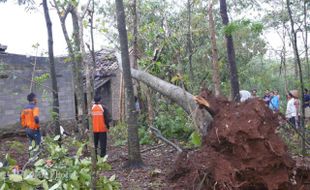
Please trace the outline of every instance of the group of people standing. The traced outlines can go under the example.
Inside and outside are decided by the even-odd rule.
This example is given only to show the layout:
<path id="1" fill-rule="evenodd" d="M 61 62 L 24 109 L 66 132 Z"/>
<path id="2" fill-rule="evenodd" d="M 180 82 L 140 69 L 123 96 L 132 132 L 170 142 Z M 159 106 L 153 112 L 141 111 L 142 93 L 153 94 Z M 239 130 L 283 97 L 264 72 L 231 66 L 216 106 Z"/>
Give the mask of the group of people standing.
<path id="1" fill-rule="evenodd" d="M 109 130 L 112 119 L 107 108 L 102 104 L 100 96 L 95 96 L 94 101 L 92 108 L 92 122 L 94 139 L 94 143 L 96 154 L 97 156 L 97 150 L 100 143 L 100 157 L 104 157 L 106 155 L 107 139 L 107 133 Z M 21 125 L 25 130 L 27 137 L 28 137 L 30 146 L 32 147 L 32 141 L 34 141 L 37 148 L 41 143 L 41 139 L 42 139 L 40 130 L 40 126 L 39 113 L 40 111 L 37 105 L 37 97 L 34 93 L 30 93 L 27 97 L 28 103 L 23 109 L 20 116 L 20 121 Z"/>
<path id="2" fill-rule="evenodd" d="M 301 105 L 301 102 L 299 98 L 299 94 L 298 90 L 291 90 L 286 94 L 286 98 L 287 102 L 286 107 L 285 116 L 288 122 L 296 128 L 299 128 L 300 124 L 300 120 L 301 110 L 302 106 L 305 108 L 305 115 L 306 121 L 309 119 L 310 115 L 310 94 L 308 93 L 308 89 L 304 89 L 304 103 L 305 104 Z M 269 108 L 275 112 L 279 112 L 280 104 L 280 96 L 277 90 L 273 91 L 270 91 L 267 89 L 264 94 L 263 99 L 265 102 L 269 107 Z"/>
<path id="3" fill-rule="evenodd" d="M 299 98 L 299 94 L 298 90 L 291 90 L 287 93 L 286 98 L 287 102 L 285 116 L 288 122 L 296 128 L 298 128 L 300 124 L 299 121 L 300 121 L 301 109 L 302 107 Z M 280 96 L 278 90 L 272 90 L 266 89 L 262 99 L 270 109 L 274 112 L 279 112 L 280 108 Z M 303 105 L 305 109 L 305 115 L 306 121 L 308 121 L 310 117 L 310 95 L 307 89 L 305 89 L 304 92 L 304 103 Z M 250 92 L 245 90 L 241 90 L 240 93 L 241 98 L 240 101 L 243 102 L 248 99 L 253 98 L 258 98 L 256 89 L 254 89 Z"/>
<path id="4" fill-rule="evenodd" d="M 280 96 L 278 92 L 278 90 L 271 91 L 268 89 L 266 89 L 263 98 L 264 101 L 272 111 L 277 112 L 279 112 L 280 104 Z"/>

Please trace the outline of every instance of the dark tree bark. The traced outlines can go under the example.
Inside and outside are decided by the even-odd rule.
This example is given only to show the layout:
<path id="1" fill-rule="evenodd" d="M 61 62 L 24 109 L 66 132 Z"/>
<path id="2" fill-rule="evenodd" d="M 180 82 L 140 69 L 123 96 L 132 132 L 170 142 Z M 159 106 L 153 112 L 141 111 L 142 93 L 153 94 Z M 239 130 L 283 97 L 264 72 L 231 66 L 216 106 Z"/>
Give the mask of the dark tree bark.
<path id="1" fill-rule="evenodd" d="M 216 34 L 214 21 L 213 16 L 213 1 L 211 1 L 210 4 L 208 11 L 209 23 L 209 27 L 211 40 L 212 52 L 212 68 L 213 72 L 212 79 L 213 80 L 215 96 L 219 96 L 221 94 L 220 85 L 220 80 L 218 64 L 218 51 L 216 41 Z"/>
<path id="2" fill-rule="evenodd" d="M 234 49 L 233 38 L 231 34 L 227 34 L 226 32 L 225 36 L 226 40 L 227 54 L 230 71 L 230 75 L 231 91 L 232 98 L 234 101 L 238 101 L 240 100 L 239 87 L 238 73 L 235 58 L 235 53 Z M 229 20 L 227 12 L 227 9 L 226 0 L 220 0 L 220 11 L 222 19 L 223 24 L 226 26 L 229 24 Z"/>
<path id="3" fill-rule="evenodd" d="M 56 76 L 55 66 L 55 62 L 53 48 L 53 42 L 52 25 L 51 20 L 49 14 L 48 6 L 47 4 L 47 0 L 43 0 L 43 6 L 45 19 L 47 28 L 48 38 L 48 48 L 50 72 L 51 76 L 53 93 L 53 113 L 55 113 L 55 118 L 53 118 L 55 122 L 55 134 L 57 135 L 61 135 L 60 132 L 59 113 L 59 105 L 58 90 Z"/>
<path id="4" fill-rule="evenodd" d="M 295 59 L 295 62 L 298 67 L 300 84 L 301 92 L 301 106 L 302 110 L 301 119 L 301 125 L 303 138 L 302 141 L 302 151 L 305 156 L 306 152 L 305 143 L 304 137 L 305 139 L 305 127 L 304 123 L 305 111 L 303 104 L 304 106 L 304 87 L 302 71 L 298 48 L 297 43 L 297 36 L 296 32 L 294 28 L 294 21 L 292 16 L 292 12 L 290 6 L 290 0 L 286 0 L 287 8 L 289 16 L 291 27 L 292 38 L 294 55 Z"/>
<path id="5" fill-rule="evenodd" d="M 141 167 L 143 164 L 140 153 L 139 137 L 138 136 L 137 114 L 135 110 L 134 98 L 133 85 L 130 69 L 130 65 L 128 49 L 128 43 L 126 26 L 124 8 L 123 4 L 123 0 L 115 0 L 116 6 L 117 22 L 117 26 L 119 34 L 121 54 L 122 65 L 123 69 L 123 73 L 126 92 L 126 97 L 127 109 L 126 120 L 128 127 L 128 161 L 127 166 L 132 168 L 133 167 Z"/>

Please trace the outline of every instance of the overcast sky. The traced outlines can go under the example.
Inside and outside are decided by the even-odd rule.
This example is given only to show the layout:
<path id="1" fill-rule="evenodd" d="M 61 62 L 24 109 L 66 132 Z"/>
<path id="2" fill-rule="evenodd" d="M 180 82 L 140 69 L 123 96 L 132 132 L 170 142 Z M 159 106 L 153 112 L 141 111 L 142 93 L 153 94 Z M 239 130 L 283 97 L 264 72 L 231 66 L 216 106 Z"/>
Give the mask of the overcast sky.
<path id="1" fill-rule="evenodd" d="M 17 1 L 10 0 L 5 3 L 0 3 L 0 44 L 6 45 L 8 46 L 7 51 L 8 53 L 12 53 L 30 55 L 36 55 L 36 50 L 32 46 L 37 43 L 39 43 L 38 56 L 47 51 L 47 33 L 42 6 L 39 6 L 39 10 L 30 11 L 26 12 L 24 6 L 20 6 L 13 2 Z M 51 19 L 53 24 L 54 52 L 55 55 L 62 55 L 67 54 L 66 46 L 65 42 L 59 21 L 56 10 L 51 9 L 50 12 Z M 266 32 L 268 33 L 264 35 L 266 39 L 274 48 L 278 48 L 282 44 L 278 38 L 277 40 L 277 35 Z M 106 44 L 98 44 L 99 42 L 95 45 L 98 47 Z M 67 26 L 71 26 L 70 24 Z"/>
<path id="2" fill-rule="evenodd" d="M 6 3 L 0 3 L 0 43 L 8 46 L 7 52 L 12 53 L 31 55 L 35 55 L 36 51 L 32 46 L 37 43 L 41 44 L 38 49 L 39 55 L 43 52 L 47 52 L 47 33 L 42 6 L 40 6 L 39 10 L 34 11 L 26 12 L 24 6 L 20 6 L 15 3 L 11 0 Z M 66 54 L 66 47 L 64 39 L 57 15 L 55 10 L 50 12 L 53 25 L 54 45 L 54 49 L 55 55 L 61 55 Z"/>

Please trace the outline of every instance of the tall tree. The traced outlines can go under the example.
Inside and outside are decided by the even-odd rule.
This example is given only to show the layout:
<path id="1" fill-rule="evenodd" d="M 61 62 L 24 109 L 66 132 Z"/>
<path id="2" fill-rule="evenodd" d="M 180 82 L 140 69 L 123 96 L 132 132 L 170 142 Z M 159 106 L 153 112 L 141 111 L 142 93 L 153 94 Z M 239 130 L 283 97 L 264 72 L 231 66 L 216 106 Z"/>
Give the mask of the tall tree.
<path id="1" fill-rule="evenodd" d="M 117 26 L 119 34 L 120 47 L 121 51 L 121 56 L 123 71 L 124 80 L 124 84 L 126 91 L 126 99 L 127 109 L 126 120 L 128 127 L 128 160 L 127 167 L 141 167 L 143 164 L 140 153 L 139 137 L 138 136 L 137 114 L 135 110 L 134 98 L 133 85 L 131 74 L 131 70 L 130 66 L 128 48 L 128 42 L 126 26 L 124 8 L 123 4 L 123 0 L 115 0 L 116 6 Z"/>
<path id="2" fill-rule="evenodd" d="M 220 85 L 220 79 L 218 65 L 218 51 L 216 41 L 216 34 L 214 21 L 213 16 L 213 1 L 211 1 L 209 7 L 208 11 L 208 15 L 209 19 L 208 18 L 209 23 L 209 27 L 211 40 L 212 52 L 212 69 L 213 73 L 212 77 L 214 88 L 215 95 L 218 96 L 221 94 Z"/>
<path id="3" fill-rule="evenodd" d="M 307 79 L 310 80 L 310 66 L 309 59 L 308 48 L 309 50 L 308 43 L 308 31 L 307 16 L 308 16 L 307 11 L 308 5 L 310 2 L 305 0 L 302 2 L 304 2 L 303 6 L 304 22 L 304 28 L 303 26 L 304 32 L 304 36 L 303 34 L 304 41 L 305 55 L 307 71 Z"/>
<path id="4" fill-rule="evenodd" d="M 72 62 L 73 62 L 73 79 L 77 111 L 76 115 L 77 115 L 76 121 L 78 129 L 81 135 L 82 133 L 83 124 L 85 128 L 86 126 L 86 110 L 84 102 L 83 81 L 81 70 L 82 66 L 80 60 L 79 61 L 80 55 L 75 51 L 79 50 L 79 42 L 73 42 L 79 39 L 78 28 L 78 27 L 75 22 L 73 21 L 78 19 L 74 16 L 76 15 L 70 15 L 72 16 L 73 28 L 74 30 L 73 35 L 73 39 L 70 38 L 68 32 L 66 24 L 66 20 L 68 15 L 71 11 L 73 9 L 73 5 L 69 3 L 68 3 L 66 7 L 60 5 L 54 0 L 54 5 L 57 11 L 65 40 L 68 48 L 68 52 Z"/>
<path id="5" fill-rule="evenodd" d="M 133 56 L 134 54 L 133 61 L 133 67 L 137 69 L 138 50 L 138 23 L 137 6 L 137 0 L 133 0 Z"/>
<path id="6" fill-rule="evenodd" d="M 94 91 L 93 86 L 93 65 L 95 65 L 95 61 L 95 58 L 92 59 L 94 62 L 86 62 L 86 54 L 84 42 L 83 27 L 83 26 L 82 22 L 89 9 L 90 11 L 91 9 L 89 7 L 91 0 L 88 0 L 88 2 L 82 13 L 78 13 L 77 6 L 74 6 L 71 10 L 73 26 L 74 26 L 74 39 L 75 45 L 77 49 L 78 58 L 77 60 L 79 64 L 79 65 L 83 65 L 85 69 L 86 86 L 87 108 L 87 120 L 85 119 L 89 123 L 85 123 L 89 126 L 90 132 L 88 133 L 90 148 L 91 146 L 91 153 L 92 171 L 91 178 L 92 176 L 90 187 L 91 185 L 91 189 L 96 189 L 96 180 L 97 176 L 96 171 L 97 173 L 96 160 L 96 155 L 94 147 L 94 139 L 92 131 L 93 131 L 92 118 L 91 113 L 90 115 L 92 108 L 92 103 Z M 94 7 L 94 1 L 92 0 L 92 4 Z M 90 53 L 92 53 L 92 49 Z"/>
<path id="7" fill-rule="evenodd" d="M 230 74 L 231 94 L 234 101 L 239 101 L 240 99 L 239 88 L 239 84 L 238 73 L 235 58 L 235 52 L 234 47 L 233 38 L 231 33 L 226 32 L 225 35 L 227 51 L 228 63 L 230 70 Z M 226 0 L 220 0 L 220 12 L 223 24 L 226 26 L 228 26 L 229 22 L 228 14 L 227 13 L 227 9 Z"/>
<path id="8" fill-rule="evenodd" d="M 192 4 L 193 4 L 191 0 L 187 0 L 187 10 L 188 18 L 187 35 L 187 52 L 188 56 L 189 70 L 189 75 L 190 81 L 191 83 L 195 82 L 193 80 L 194 75 L 193 73 L 192 56 L 193 52 L 192 43 L 192 32 L 191 28 L 192 20 Z"/>
<path id="9" fill-rule="evenodd" d="M 43 0 L 43 6 L 45 19 L 47 28 L 48 38 L 48 48 L 49 62 L 51 78 L 52 82 L 53 96 L 53 110 L 52 108 L 54 114 L 53 114 L 55 118 L 53 118 L 55 122 L 55 133 L 56 135 L 60 135 L 60 131 L 59 114 L 59 104 L 58 91 L 56 75 L 55 66 L 55 61 L 53 47 L 53 41 L 52 24 L 49 13 L 47 2 L 47 0 Z"/>
<path id="10" fill-rule="evenodd" d="M 302 71 L 301 65 L 301 61 L 299 56 L 299 52 L 297 42 L 297 34 L 294 28 L 294 22 L 290 5 L 291 5 L 290 0 L 286 0 L 287 8 L 291 26 L 291 32 L 292 36 L 293 48 L 294 53 L 295 63 L 298 67 L 300 84 L 301 92 L 301 108 L 302 112 L 301 117 L 301 125 L 303 137 L 306 137 L 305 136 L 305 127 L 304 123 L 305 109 L 303 105 L 304 105 L 304 87 Z M 305 143 L 304 138 L 302 140 L 302 151 L 304 155 L 306 154 Z"/>

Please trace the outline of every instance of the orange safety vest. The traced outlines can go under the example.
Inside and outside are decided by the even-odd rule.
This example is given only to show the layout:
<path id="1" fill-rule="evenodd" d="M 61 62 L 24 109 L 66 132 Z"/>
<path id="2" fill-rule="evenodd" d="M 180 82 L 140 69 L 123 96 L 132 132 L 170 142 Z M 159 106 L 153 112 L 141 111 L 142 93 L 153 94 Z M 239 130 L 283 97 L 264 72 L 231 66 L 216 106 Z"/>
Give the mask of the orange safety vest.
<path id="1" fill-rule="evenodd" d="M 92 117 L 93 127 L 93 131 L 94 133 L 103 132 L 107 132 L 108 130 L 108 129 L 105 123 L 104 113 L 104 109 L 103 109 L 102 105 L 98 104 L 94 104 L 92 108 Z"/>
<path id="2" fill-rule="evenodd" d="M 21 114 L 21 123 L 22 127 L 26 127 L 31 129 L 36 130 L 40 128 L 39 123 L 36 123 L 35 121 L 35 117 L 39 117 L 39 108 L 35 106 L 36 107 L 29 107 L 24 109 Z"/>

